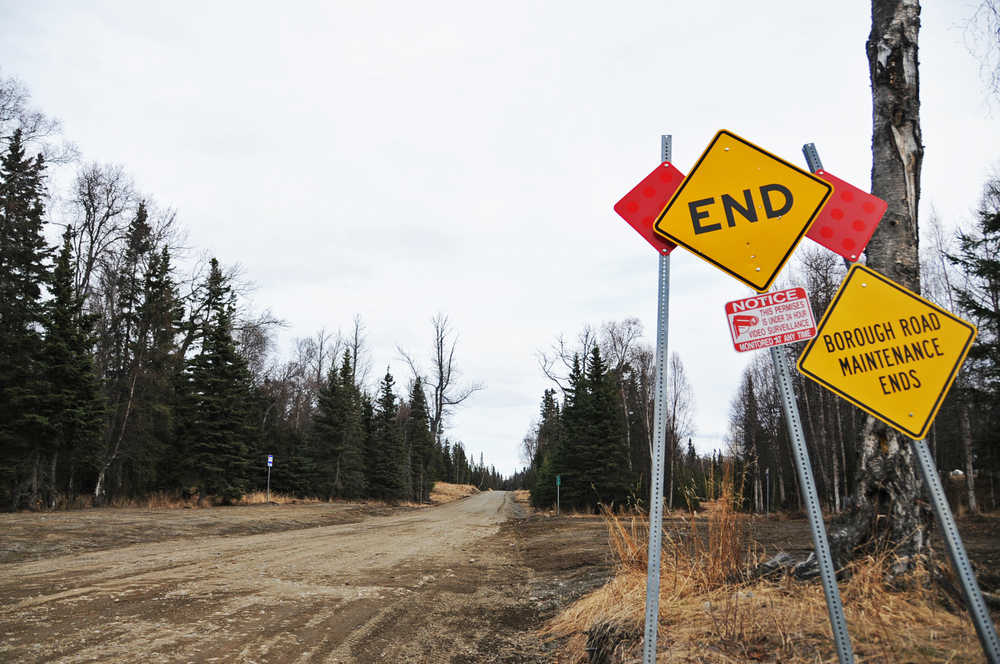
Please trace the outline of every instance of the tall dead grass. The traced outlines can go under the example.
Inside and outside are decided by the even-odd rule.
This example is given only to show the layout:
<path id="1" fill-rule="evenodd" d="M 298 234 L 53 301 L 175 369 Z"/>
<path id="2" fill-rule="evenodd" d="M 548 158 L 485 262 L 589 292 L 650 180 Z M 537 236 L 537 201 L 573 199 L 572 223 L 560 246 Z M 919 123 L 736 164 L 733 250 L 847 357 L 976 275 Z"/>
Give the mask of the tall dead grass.
<path id="1" fill-rule="evenodd" d="M 705 516 L 692 517 L 664 533 L 660 577 L 658 662 L 727 663 L 757 661 L 797 664 L 837 661 L 821 583 L 802 583 L 787 577 L 776 582 L 755 578 L 751 571 L 764 554 L 750 537 L 748 517 L 733 511 L 735 497 L 729 493 L 709 505 Z M 968 616 L 947 611 L 927 577 L 914 577 L 907 591 L 889 588 L 884 581 L 892 557 L 889 553 L 856 561 L 849 568 L 840 587 L 857 662 L 982 662 L 978 641 Z M 550 621 L 541 632 L 550 639 L 563 639 L 563 662 L 619 662 L 640 661 L 644 620 L 648 553 L 648 520 L 640 515 L 625 519 L 605 510 L 616 574 L 605 586 L 581 598 Z"/>
<path id="2" fill-rule="evenodd" d="M 220 502 L 210 495 L 199 501 L 197 494 L 188 497 L 180 492 L 157 491 L 140 497 L 114 497 L 107 503 L 107 507 L 123 509 L 185 509 L 206 508 L 214 506 Z M 266 491 L 256 491 L 245 494 L 235 505 L 248 505 L 265 504 L 269 501 L 274 504 L 316 503 L 324 501 L 318 498 L 300 498 L 271 491 L 269 499 Z M 59 498 L 54 506 L 55 510 L 71 510 L 88 509 L 94 506 L 93 495 L 78 495 L 71 500 L 63 497 Z"/>

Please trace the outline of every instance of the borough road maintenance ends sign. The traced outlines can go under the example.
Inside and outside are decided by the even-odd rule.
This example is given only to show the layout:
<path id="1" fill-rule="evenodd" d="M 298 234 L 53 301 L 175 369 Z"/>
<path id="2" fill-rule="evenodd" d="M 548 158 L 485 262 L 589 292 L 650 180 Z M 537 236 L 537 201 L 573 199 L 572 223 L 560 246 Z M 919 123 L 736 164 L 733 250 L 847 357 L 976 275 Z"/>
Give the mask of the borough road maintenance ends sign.
<path id="1" fill-rule="evenodd" d="M 914 439 L 924 438 L 977 333 L 974 326 L 867 267 L 855 264 L 850 270 L 822 319 L 816 337 L 807 345 L 798 362 L 800 372 Z"/>
<path id="2" fill-rule="evenodd" d="M 720 130 L 655 221 L 654 230 L 659 235 L 682 246 L 760 292 L 769 288 L 833 190 L 832 186 L 818 177 L 785 161 L 729 131 Z"/>

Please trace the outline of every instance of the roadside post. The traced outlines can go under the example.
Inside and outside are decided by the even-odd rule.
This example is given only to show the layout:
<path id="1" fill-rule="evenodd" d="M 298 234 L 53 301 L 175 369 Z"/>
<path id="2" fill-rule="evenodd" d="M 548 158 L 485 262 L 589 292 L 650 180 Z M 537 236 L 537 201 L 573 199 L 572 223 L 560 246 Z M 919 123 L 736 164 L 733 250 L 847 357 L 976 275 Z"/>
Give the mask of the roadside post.
<path id="1" fill-rule="evenodd" d="M 852 646 L 849 637 L 826 532 L 799 413 L 795 399 L 791 373 L 785 348 L 773 345 L 770 351 L 776 371 L 778 384 L 790 437 L 797 472 L 803 493 L 808 517 L 839 662 L 846 664 L 854 662 Z"/>
<path id="2" fill-rule="evenodd" d="M 684 175 L 671 163 L 672 147 L 672 135 L 661 135 L 659 165 L 614 206 L 614 210 L 657 251 L 659 259 L 657 333 L 654 390 L 654 423 L 650 482 L 649 533 L 643 664 L 655 663 L 659 607 L 660 570 L 666 419 L 666 388 L 670 253 L 677 245 L 654 232 L 653 221 L 684 181 Z"/>
<path id="3" fill-rule="evenodd" d="M 561 479 L 561 475 L 557 474 L 555 481 L 557 492 L 557 516 L 561 515 L 560 514 L 560 493 Z"/>
<path id="4" fill-rule="evenodd" d="M 273 465 L 273 455 L 269 454 L 267 456 L 267 503 L 270 504 L 270 480 L 271 468 Z"/>
<path id="5" fill-rule="evenodd" d="M 935 465 L 925 440 L 911 440 L 912 447 L 932 501 L 933 508 L 954 569 L 961 583 L 973 622 L 984 651 L 990 664 L 1000 664 L 1000 642 L 968 558 L 942 487 Z"/>
<path id="6" fill-rule="evenodd" d="M 668 360 L 668 340 L 670 261 L 669 253 L 661 251 L 659 255 L 658 281 L 657 329 L 655 371 L 654 414 L 654 441 L 650 482 L 651 492 L 649 512 L 649 530 L 647 580 L 643 656 L 643 664 L 655 664 L 658 628 L 663 506 L 663 482 L 667 410 L 666 379 Z M 670 162 L 672 157 L 672 135 L 661 135 L 661 162 Z"/>

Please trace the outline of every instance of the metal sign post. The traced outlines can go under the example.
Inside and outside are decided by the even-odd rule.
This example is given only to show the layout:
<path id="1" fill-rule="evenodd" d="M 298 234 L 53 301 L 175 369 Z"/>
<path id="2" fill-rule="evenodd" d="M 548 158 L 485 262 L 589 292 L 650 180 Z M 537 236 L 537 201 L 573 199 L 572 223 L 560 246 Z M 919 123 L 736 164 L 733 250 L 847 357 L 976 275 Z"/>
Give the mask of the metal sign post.
<path id="1" fill-rule="evenodd" d="M 785 347 L 773 346 L 770 351 L 776 370 L 778 386 L 789 431 L 795 463 L 802 491 L 814 544 L 839 662 L 843 664 L 853 663 L 854 659 L 833 564 L 800 418 L 794 395 L 791 370 Z"/>
<path id="2" fill-rule="evenodd" d="M 663 482 L 667 410 L 666 388 L 668 325 L 670 259 L 668 253 L 659 252 L 658 303 L 654 403 L 654 439 L 651 475 L 651 494 L 649 514 L 649 530 L 647 580 L 643 659 L 643 664 L 655 664 L 659 608 L 661 546 L 663 495 Z M 671 161 L 672 135 L 662 135 L 660 162 Z"/>
<path id="3" fill-rule="evenodd" d="M 557 475 L 556 477 L 557 501 L 557 516 L 561 515 L 560 514 L 560 495 L 561 479 L 561 475 Z"/>
<path id="4" fill-rule="evenodd" d="M 977 634 L 990 664 L 1000 664 L 1000 643 L 989 612 L 986 606 L 959 534 L 929 450 L 924 440 L 913 440 L 911 444 L 926 486 L 930 495 L 934 511 L 954 569 L 960 581 Z"/>
<path id="5" fill-rule="evenodd" d="M 273 464 L 273 455 L 268 454 L 267 457 L 267 503 L 270 504 L 270 480 L 271 468 Z"/>

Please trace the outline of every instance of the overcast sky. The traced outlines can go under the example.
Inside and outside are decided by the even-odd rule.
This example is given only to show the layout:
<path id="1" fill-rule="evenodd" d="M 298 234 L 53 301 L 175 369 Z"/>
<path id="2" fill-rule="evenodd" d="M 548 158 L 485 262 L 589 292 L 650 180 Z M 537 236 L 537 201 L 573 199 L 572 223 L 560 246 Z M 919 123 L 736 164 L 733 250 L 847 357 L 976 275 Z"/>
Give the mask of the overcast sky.
<path id="1" fill-rule="evenodd" d="M 456 357 L 465 380 L 486 385 L 453 416 L 447 435 L 508 474 L 520 465 L 518 449 L 548 385 L 535 358 L 560 332 L 572 337 L 583 325 L 639 316 L 651 345 L 655 340 L 657 255 L 611 208 L 658 163 L 660 133 L 673 134 L 675 164 L 686 173 L 717 130 L 725 127 L 802 167 L 801 144 L 815 141 L 827 170 L 867 190 L 870 184 L 871 105 L 865 43 L 870 27 L 868 3 L 758 2 L 348 2 L 59 2 L 0 0 L 0 74 L 23 80 L 40 110 L 59 118 L 86 161 L 122 164 L 142 191 L 177 211 L 194 247 L 241 266 L 256 285 L 254 307 L 271 310 L 289 323 L 278 338 L 280 353 L 321 328 L 348 330 L 356 313 L 367 325 L 377 379 L 388 365 L 402 386 L 409 377 L 396 345 L 422 358 L 430 354 L 432 315 L 445 312 L 460 335 Z M 962 25 L 978 2 L 925 2 L 920 37 L 922 124 L 924 143 L 922 221 L 933 206 L 948 226 L 968 221 L 1000 144 L 1000 123 L 990 116 L 977 64 L 963 45 Z M 669 350 L 680 353 L 694 389 L 698 448 L 722 445 L 729 404 L 749 355 L 734 352 L 725 323 L 724 302 L 751 294 L 748 288 L 679 248 L 672 256 Z"/>

